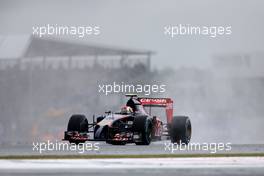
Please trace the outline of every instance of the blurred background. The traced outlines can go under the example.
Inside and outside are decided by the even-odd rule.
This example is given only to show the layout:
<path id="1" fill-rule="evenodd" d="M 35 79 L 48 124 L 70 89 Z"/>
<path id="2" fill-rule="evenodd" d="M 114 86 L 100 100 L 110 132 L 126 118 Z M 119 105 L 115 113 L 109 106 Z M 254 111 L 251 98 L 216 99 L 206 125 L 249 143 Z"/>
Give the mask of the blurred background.
<path id="1" fill-rule="evenodd" d="M 102 0 L 94 1 L 14 1 L 0 0 L 0 144 L 12 145 L 29 143 L 35 140 L 61 140 L 70 115 L 74 113 L 83 113 L 91 120 L 93 114 L 99 115 L 108 110 L 117 110 L 125 101 L 123 94 L 114 94 L 107 96 L 98 93 L 98 84 L 121 82 L 133 84 L 166 84 L 166 93 L 151 95 L 161 97 L 171 97 L 174 101 L 174 113 L 189 115 L 191 119 L 193 128 L 193 142 L 263 143 L 264 136 L 262 132 L 264 108 L 264 44 L 263 1 L 257 0 L 243 2 L 236 0 L 225 3 L 219 0 L 181 1 L 170 0 L 164 1 L 135 0 L 135 1 Z M 207 36 L 178 36 L 171 39 L 164 35 L 164 25 L 187 24 L 205 26 L 232 26 L 232 35 L 211 38 Z M 88 26 L 95 25 L 100 26 L 100 35 L 81 38 L 70 36 L 55 36 L 40 38 L 31 35 L 33 26 L 41 26 L 51 24 L 74 26 Z"/>

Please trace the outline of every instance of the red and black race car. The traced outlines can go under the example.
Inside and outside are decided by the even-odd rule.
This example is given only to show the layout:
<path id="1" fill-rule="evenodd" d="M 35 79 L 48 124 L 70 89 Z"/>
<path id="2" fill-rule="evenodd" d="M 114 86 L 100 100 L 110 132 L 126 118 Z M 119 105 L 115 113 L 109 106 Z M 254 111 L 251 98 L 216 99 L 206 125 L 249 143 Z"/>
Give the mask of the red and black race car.
<path id="1" fill-rule="evenodd" d="M 109 111 L 106 115 L 95 118 L 93 116 L 93 123 L 88 123 L 86 116 L 77 114 L 72 115 L 68 123 L 68 127 L 64 135 L 64 140 L 77 144 L 87 141 L 105 141 L 110 144 L 117 145 L 123 145 L 127 143 L 134 143 L 138 145 L 149 145 L 153 141 L 162 140 L 163 135 L 165 139 L 170 139 L 172 143 L 180 143 L 188 144 L 191 137 L 191 123 L 189 117 L 185 116 L 173 116 L 173 101 L 169 98 L 150 98 L 138 97 L 135 95 L 126 95 L 130 97 L 125 106 L 121 110 L 120 112 L 113 113 Z M 157 116 L 151 114 L 151 107 L 161 107 L 165 108 L 166 119 L 166 123 L 162 122 Z M 145 112 L 147 108 L 150 112 Z"/>

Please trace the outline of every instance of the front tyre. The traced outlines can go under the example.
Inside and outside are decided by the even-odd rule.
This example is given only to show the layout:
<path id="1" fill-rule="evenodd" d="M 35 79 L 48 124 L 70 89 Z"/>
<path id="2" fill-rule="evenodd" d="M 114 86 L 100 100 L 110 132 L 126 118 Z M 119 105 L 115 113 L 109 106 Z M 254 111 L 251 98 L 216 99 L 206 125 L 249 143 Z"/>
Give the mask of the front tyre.
<path id="1" fill-rule="evenodd" d="M 173 143 L 182 144 L 186 144 L 186 145 L 190 142 L 191 136 L 192 131 L 191 124 L 189 117 L 185 116 L 174 116 L 172 122 L 171 126 L 170 133 L 171 142 Z"/>
<path id="2" fill-rule="evenodd" d="M 68 123 L 67 131 L 71 131 L 84 132 L 88 132 L 88 121 L 86 117 L 84 116 L 86 115 L 77 114 L 73 114 L 75 115 L 72 115 Z"/>
<path id="3" fill-rule="evenodd" d="M 72 115 L 68 123 L 67 131 L 70 132 L 87 133 L 88 131 L 88 122 L 87 118 L 83 115 L 77 114 L 73 115 Z M 84 141 L 80 140 L 74 140 L 70 139 L 69 141 L 71 144 L 75 144 L 77 145 L 81 143 L 84 143 Z"/>
<path id="4" fill-rule="evenodd" d="M 141 141 L 139 142 L 135 142 L 136 145 L 149 145 L 151 143 L 152 137 L 152 122 L 151 120 L 146 118 L 143 122 L 142 120 L 143 126 L 143 127 L 141 131 Z"/>

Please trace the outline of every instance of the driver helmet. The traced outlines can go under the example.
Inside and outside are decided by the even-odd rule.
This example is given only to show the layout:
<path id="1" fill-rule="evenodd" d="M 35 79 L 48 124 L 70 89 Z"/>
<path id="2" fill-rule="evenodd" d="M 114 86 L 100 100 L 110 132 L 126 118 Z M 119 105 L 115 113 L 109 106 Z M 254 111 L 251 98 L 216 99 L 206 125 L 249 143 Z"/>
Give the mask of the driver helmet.
<path id="1" fill-rule="evenodd" d="M 129 114 L 133 112 L 133 109 L 131 107 L 127 106 L 123 106 L 121 109 L 121 113 L 124 114 Z"/>

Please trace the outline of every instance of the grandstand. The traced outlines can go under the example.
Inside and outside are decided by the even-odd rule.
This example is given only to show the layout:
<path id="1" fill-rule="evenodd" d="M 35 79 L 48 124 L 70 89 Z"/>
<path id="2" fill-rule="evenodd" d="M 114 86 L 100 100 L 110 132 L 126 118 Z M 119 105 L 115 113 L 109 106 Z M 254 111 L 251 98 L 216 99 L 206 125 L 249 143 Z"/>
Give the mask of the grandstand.
<path id="1" fill-rule="evenodd" d="M 151 63 L 151 57 L 154 53 L 153 51 L 145 50 L 141 50 L 129 49 L 117 47 L 94 44 L 70 40 L 55 38 L 42 38 L 31 36 L 8 36 L 0 38 L 0 69 L 4 69 L 8 67 L 12 67 L 17 66 L 22 69 L 26 68 L 30 65 L 36 67 L 36 66 L 40 67 L 44 69 L 51 67 L 55 69 L 62 65 L 65 69 L 76 68 L 91 67 L 99 65 L 103 67 L 120 67 L 127 66 L 132 67 L 139 63 L 144 65 L 146 68 L 150 69 Z"/>

